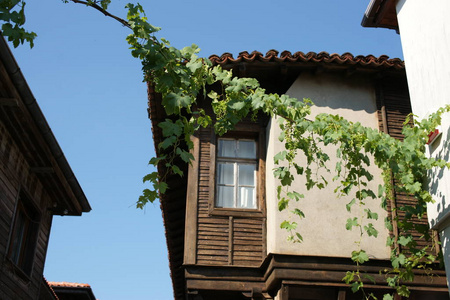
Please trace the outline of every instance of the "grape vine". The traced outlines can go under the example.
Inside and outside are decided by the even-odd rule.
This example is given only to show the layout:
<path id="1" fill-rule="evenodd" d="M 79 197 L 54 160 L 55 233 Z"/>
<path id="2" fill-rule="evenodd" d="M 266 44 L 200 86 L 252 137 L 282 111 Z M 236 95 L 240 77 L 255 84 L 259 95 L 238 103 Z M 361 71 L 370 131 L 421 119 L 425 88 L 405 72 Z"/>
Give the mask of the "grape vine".
<path id="1" fill-rule="evenodd" d="M 312 102 L 308 99 L 299 100 L 285 95 L 269 94 L 261 87 L 256 79 L 234 77 L 232 72 L 213 65 L 209 60 L 198 57 L 199 49 L 195 44 L 181 49 L 173 48 L 168 41 L 155 35 L 161 29 L 149 24 L 141 5 L 127 4 L 127 21 L 107 13 L 109 0 L 96 1 L 69 0 L 65 2 L 81 3 L 94 8 L 130 28 L 132 32 L 127 38 L 133 56 L 141 60 L 144 80 L 149 81 L 161 96 L 167 119 L 159 123 L 163 138 L 157 149 L 158 155 L 149 161 L 153 166 L 164 165 L 164 175 L 154 171 L 142 179 L 150 185 L 138 199 L 136 206 L 140 208 L 156 200 L 170 188 L 165 181 L 170 174 L 184 175 L 182 170 L 174 163 L 178 158 L 188 164 L 194 159 L 190 151 L 193 147 L 190 137 L 202 127 L 212 126 L 217 134 L 221 135 L 232 129 L 243 117 L 260 112 L 280 120 L 281 133 L 279 138 L 285 148 L 274 156 L 275 167 L 273 175 L 280 182 L 277 188 L 278 208 L 281 212 L 303 197 L 294 182 L 294 174 L 306 177 L 306 189 L 325 189 L 329 183 L 316 171 L 321 169 L 334 174 L 333 180 L 339 184 L 335 192 L 339 196 L 349 196 L 353 199 L 346 205 L 347 211 L 356 210 L 358 216 L 347 220 L 346 229 L 359 231 L 359 238 L 351 257 L 357 266 L 356 271 L 349 271 L 343 279 L 354 292 L 361 290 L 367 300 L 376 296 L 364 292 L 364 279 L 371 279 L 358 268 L 369 260 L 369 256 L 361 246 L 362 236 L 378 237 L 378 230 L 372 223 L 379 215 L 364 206 L 368 200 L 380 199 L 384 208 L 394 188 L 403 193 L 414 196 L 416 205 L 398 208 L 406 211 L 406 220 L 385 220 L 388 230 L 395 221 L 399 228 L 399 236 L 388 239 L 388 245 L 392 247 L 392 269 L 387 273 L 386 281 L 400 296 L 409 296 L 409 291 L 404 282 L 414 279 L 413 268 L 426 268 L 438 259 L 425 248 L 419 248 L 409 231 L 414 228 L 423 234 L 423 238 L 428 238 L 428 228 L 419 227 L 410 220 L 423 217 L 428 203 L 434 201 L 423 183 L 428 171 L 434 168 L 450 168 L 450 163 L 440 159 L 429 158 L 425 153 L 428 134 L 440 124 L 442 115 L 450 111 L 450 105 L 444 106 L 423 121 L 405 122 L 403 130 L 404 140 L 400 141 L 375 129 L 365 127 L 358 123 L 352 123 L 337 115 L 321 114 L 314 118 L 310 117 Z M 35 34 L 23 31 L 25 1 L 1 1 L 3 30 L 15 46 L 29 40 L 31 47 Z M 384 185 L 380 185 L 377 192 L 367 187 L 374 177 L 367 169 L 373 163 L 384 173 Z M 289 240 L 300 243 L 303 238 L 296 222 L 285 220 L 280 226 L 291 233 Z M 199 97 L 207 97 L 212 105 L 214 116 L 209 115 L 196 105 Z M 333 144 L 338 162 L 332 170 L 327 167 L 330 157 L 322 148 Z M 307 217 L 298 206 L 291 212 L 299 218 Z M 221 86 L 221 92 L 208 91 L 207 87 L 215 84 Z M 306 157 L 306 164 L 301 166 L 296 158 Z M 393 299 L 393 295 L 386 294 L 384 300 Z M 10 12 L 17 5 L 21 6 L 19 10 Z M 394 179 L 399 184 L 392 185 Z"/>
<path id="2" fill-rule="evenodd" d="M 355 291 L 362 290 L 366 299 L 375 298 L 374 294 L 365 294 L 363 279 L 369 277 L 359 271 L 359 266 L 370 259 L 361 245 L 363 235 L 377 237 L 378 231 L 370 221 L 378 219 L 378 214 L 364 207 L 366 201 L 379 198 L 386 207 L 387 194 L 391 193 L 390 178 L 385 185 L 380 185 L 376 193 L 367 187 L 373 176 L 367 169 L 372 160 L 385 174 L 391 174 L 399 183 L 395 188 L 399 191 L 414 196 L 417 201 L 415 206 L 402 207 L 408 212 L 406 220 L 386 220 L 387 228 L 391 226 L 392 221 L 397 221 L 401 233 L 396 240 L 389 238 L 388 245 L 392 246 L 392 268 L 387 279 L 388 284 L 401 296 L 409 296 L 409 289 L 402 283 L 413 278 L 412 268 L 423 268 L 436 261 L 436 257 L 419 248 L 408 230 L 415 226 L 410 220 L 415 217 L 423 217 L 427 203 L 434 201 L 422 182 L 428 169 L 450 167 L 446 161 L 426 157 L 424 149 L 430 132 L 440 124 L 442 114 L 450 111 L 450 105 L 440 109 L 427 119 L 412 125 L 407 120 L 403 130 L 404 140 L 400 141 L 375 129 L 364 127 L 358 123 L 352 123 L 337 115 L 321 114 L 310 121 L 309 116 L 313 103 L 308 99 L 299 100 L 285 95 L 267 94 L 255 79 L 234 77 L 231 71 L 224 70 L 219 66 L 213 66 L 209 60 L 198 57 L 199 48 L 194 45 L 179 50 L 171 46 L 167 40 L 158 40 L 154 34 L 160 29 L 147 23 L 141 6 L 128 5 L 129 12 L 128 17 L 133 33 L 127 39 L 131 46 L 133 56 L 142 60 L 143 70 L 147 80 L 153 84 L 156 92 L 162 94 L 162 103 L 167 115 L 172 117 L 158 124 L 162 130 L 163 140 L 157 147 L 161 154 L 149 162 L 156 167 L 161 163 L 165 165 L 167 172 L 161 175 L 156 171 L 144 177 L 144 182 L 149 182 L 153 188 L 145 190 L 137 203 L 137 208 L 142 208 L 149 202 L 154 201 L 169 188 L 165 182 L 169 171 L 183 176 L 180 169 L 172 163 L 177 156 L 189 164 L 193 158 L 189 151 L 193 146 L 189 137 L 201 127 L 213 126 L 217 134 L 221 135 L 230 130 L 243 118 L 250 114 L 261 111 L 271 117 L 283 120 L 280 124 L 282 133 L 279 139 L 286 149 L 275 155 L 274 175 L 280 184 L 277 189 L 278 207 L 280 211 L 287 209 L 292 200 L 297 201 L 304 196 L 294 189 L 294 174 L 305 175 L 307 189 L 327 187 L 328 182 L 322 177 L 316 176 L 318 167 L 327 170 L 326 163 L 331 158 L 322 150 L 322 146 L 333 145 L 337 148 L 336 155 L 339 159 L 334 170 L 335 174 L 334 180 L 340 183 L 336 191 L 339 195 L 353 195 L 353 200 L 346 206 L 349 211 L 357 204 L 359 217 L 349 218 L 346 224 L 347 230 L 358 229 L 361 238 L 356 243 L 357 249 L 352 252 L 352 259 L 358 266 L 356 271 L 348 272 L 343 280 Z M 212 104 L 214 116 L 207 115 L 203 109 L 197 107 L 197 97 L 206 94 L 206 86 L 220 84 L 222 93 L 211 91 L 207 95 Z M 281 227 L 291 232 L 290 240 L 298 242 L 302 240 L 301 232 L 297 231 L 297 222 L 283 221 Z M 300 155 L 306 157 L 307 163 L 303 166 L 297 165 L 296 158 Z M 301 209 L 295 208 L 292 212 L 300 218 L 306 217 Z M 426 237 L 429 228 L 416 228 Z M 408 250 L 408 256 L 399 250 L 398 245 L 403 246 L 402 251 Z M 393 295 L 387 294 L 384 299 L 393 299 Z M 186 143 L 187 149 L 179 146 Z"/>

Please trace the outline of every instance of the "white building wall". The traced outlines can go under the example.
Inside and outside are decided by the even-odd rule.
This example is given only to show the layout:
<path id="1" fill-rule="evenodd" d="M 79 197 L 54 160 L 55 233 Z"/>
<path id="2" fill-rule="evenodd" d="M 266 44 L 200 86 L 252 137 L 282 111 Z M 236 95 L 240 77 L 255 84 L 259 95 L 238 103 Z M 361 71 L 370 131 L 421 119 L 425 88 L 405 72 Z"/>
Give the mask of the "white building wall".
<path id="1" fill-rule="evenodd" d="M 414 0 L 401 0 L 397 6 L 399 23 L 408 80 L 413 112 L 421 118 L 443 106 L 450 103 L 450 20 L 448 16 L 450 9 L 450 0 L 434 0 L 430 1 Z M 439 201 L 434 205 L 430 205 L 428 213 L 431 226 L 441 227 L 440 223 L 449 212 L 450 198 L 449 184 L 450 180 L 450 173 L 446 170 L 439 179 L 440 183 L 432 186 L 432 190 Z M 440 155 L 448 159 L 449 154 L 448 139 L 450 123 L 450 117 L 445 114 L 442 127 L 443 131 L 442 138 L 435 143 L 431 149 L 432 155 Z"/>
<path id="2" fill-rule="evenodd" d="M 278 138 L 280 131 L 277 121 L 273 119 L 268 126 L 267 133 L 268 148 L 266 164 L 267 236 L 267 253 L 341 257 L 350 257 L 352 251 L 358 248 L 353 242 L 359 240 L 359 234 L 355 228 L 351 231 L 346 230 L 345 226 L 347 218 L 358 216 L 357 205 L 353 206 L 352 213 L 347 212 L 345 205 L 354 197 L 338 198 L 333 192 L 336 185 L 331 181 L 335 174 L 323 174 L 330 184 L 326 189 L 306 191 L 304 177 L 296 176 L 294 186 L 298 187 L 297 191 L 305 194 L 305 199 L 300 200 L 298 206 L 306 215 L 306 219 L 300 220 L 289 212 L 294 206 L 294 200 L 291 208 L 281 213 L 277 209 L 276 191 L 277 183 L 272 172 L 274 165 L 273 156 L 284 148 Z M 323 112 L 340 115 L 352 121 L 361 123 L 366 126 L 378 128 L 378 124 L 375 94 L 373 83 L 363 78 L 344 78 L 340 76 L 327 74 L 315 75 L 305 73 L 300 76 L 286 94 L 299 99 L 306 97 L 311 98 L 315 105 L 312 111 L 312 117 Z M 379 214 L 379 220 L 373 222 L 379 233 L 378 238 L 365 236 L 362 245 L 371 258 L 384 259 L 390 259 L 390 249 L 385 243 L 388 233 L 384 226 L 384 219 L 387 214 L 380 206 L 380 200 L 367 200 L 367 207 Z M 291 220 L 299 223 L 299 231 L 305 240 L 299 244 L 287 242 L 288 233 L 279 227 L 283 220 Z M 373 190 L 377 191 L 378 184 L 382 183 L 381 173 L 375 166 L 371 166 L 370 172 L 375 175 L 375 179 L 370 185 Z M 333 158 L 335 150 L 330 147 L 331 160 L 329 167 L 333 170 L 336 162 Z"/>
<path id="3" fill-rule="evenodd" d="M 422 118 L 446 104 L 450 104 L 450 0 L 400 0 L 397 5 L 398 22 L 404 55 L 413 113 Z M 430 174 L 429 188 L 437 202 L 428 206 L 428 215 L 430 226 L 440 231 L 443 247 L 445 264 L 447 268 L 447 281 L 450 276 L 450 229 L 449 225 L 450 213 L 450 172 L 446 170 L 436 170 Z M 450 117 L 447 113 L 442 120 L 442 136 L 429 149 L 430 154 L 435 157 L 440 157 L 449 161 L 450 143 Z"/>

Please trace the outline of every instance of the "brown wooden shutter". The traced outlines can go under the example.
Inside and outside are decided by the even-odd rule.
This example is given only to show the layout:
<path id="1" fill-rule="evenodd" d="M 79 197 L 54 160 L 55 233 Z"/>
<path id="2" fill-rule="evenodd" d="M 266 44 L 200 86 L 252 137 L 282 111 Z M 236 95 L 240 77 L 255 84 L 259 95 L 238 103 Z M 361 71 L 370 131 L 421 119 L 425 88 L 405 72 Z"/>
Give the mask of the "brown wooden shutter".
<path id="1" fill-rule="evenodd" d="M 410 102 L 408 86 L 405 78 L 401 77 L 390 78 L 386 77 L 378 81 L 377 92 L 377 104 L 379 120 L 379 129 L 397 139 L 402 140 L 403 138 L 402 132 L 403 124 L 406 118 L 412 111 Z M 400 209 L 402 206 L 409 205 L 414 206 L 416 201 L 413 197 L 407 194 L 398 192 L 394 188 L 393 195 L 393 199 L 388 199 L 388 212 L 394 220 L 396 215 L 400 221 L 404 218 L 405 212 Z M 413 228 L 410 232 L 419 246 L 422 247 L 427 245 L 431 247 L 433 243 L 432 240 L 437 238 L 436 234 L 430 231 L 430 233 L 433 238 L 428 242 L 420 238 L 423 235 Z M 427 225 L 428 221 L 426 214 L 420 219 L 416 218 L 412 219 L 414 224 Z M 397 236 L 399 232 L 395 223 L 392 235 Z M 393 180 L 393 186 L 397 184 L 397 180 Z"/>

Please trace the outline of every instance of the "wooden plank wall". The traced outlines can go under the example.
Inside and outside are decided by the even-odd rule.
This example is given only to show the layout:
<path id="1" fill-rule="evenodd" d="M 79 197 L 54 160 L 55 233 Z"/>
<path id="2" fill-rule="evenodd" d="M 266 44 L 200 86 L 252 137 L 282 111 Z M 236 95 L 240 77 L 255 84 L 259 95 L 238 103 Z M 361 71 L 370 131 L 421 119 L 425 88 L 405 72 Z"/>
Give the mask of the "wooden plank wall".
<path id="1" fill-rule="evenodd" d="M 403 139 L 402 131 L 403 125 L 408 114 L 412 112 L 406 78 L 385 78 L 378 83 L 378 89 L 377 101 L 380 129 L 395 138 L 401 140 Z M 397 215 L 400 220 L 404 218 L 405 212 L 397 208 L 407 205 L 415 206 L 415 199 L 411 196 L 394 190 L 394 199 L 388 202 L 388 210 L 391 214 Z M 432 241 L 428 242 L 420 238 L 423 235 L 416 230 L 411 230 L 410 232 L 419 246 L 432 246 Z M 426 213 L 422 219 L 414 218 L 413 223 L 425 226 L 428 224 Z M 436 235 L 430 231 L 431 236 L 436 238 Z M 394 186 L 398 183 L 395 179 Z M 396 231 L 391 234 L 397 235 Z M 438 248 L 433 251 L 438 251 Z M 396 230 L 394 225 L 394 231 Z"/>
<path id="2" fill-rule="evenodd" d="M 196 263 L 199 265 L 220 265 L 249 266 L 256 267 L 260 265 L 265 255 L 264 239 L 265 241 L 265 222 L 263 217 L 256 217 L 218 216 L 210 214 L 209 203 L 212 182 L 211 178 L 211 167 L 214 167 L 214 159 L 211 159 L 211 142 L 212 136 L 211 129 L 201 129 L 199 137 L 200 141 L 199 166 L 198 210 Z"/>
<path id="3" fill-rule="evenodd" d="M 30 172 L 30 168 L 1 121 L 0 123 L 0 265 L 0 299 L 38 299 L 41 282 L 52 220 L 52 216 L 48 209 L 50 207 L 49 198 L 35 174 Z M 41 211 L 41 223 L 39 227 L 39 231 L 32 272 L 29 282 L 22 280 L 19 276 L 15 274 L 15 269 L 7 259 L 6 255 L 15 207 L 20 189 L 24 189 L 34 202 L 36 207 L 39 207 Z"/>

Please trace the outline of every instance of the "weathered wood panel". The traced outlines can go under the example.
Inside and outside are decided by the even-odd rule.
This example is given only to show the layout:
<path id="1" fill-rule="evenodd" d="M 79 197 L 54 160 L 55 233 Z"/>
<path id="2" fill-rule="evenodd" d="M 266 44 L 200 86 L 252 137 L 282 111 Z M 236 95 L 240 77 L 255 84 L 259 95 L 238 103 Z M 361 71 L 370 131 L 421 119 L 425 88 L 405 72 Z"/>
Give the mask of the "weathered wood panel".
<path id="1" fill-rule="evenodd" d="M 50 207 L 49 198 L 43 191 L 42 185 L 34 173 L 29 172 L 29 166 L 19 149 L 0 120 L 0 234 L 0 259 L 3 262 L 0 269 L 0 299 L 38 299 L 39 292 L 46 255 L 52 217 L 47 207 Z M 6 257 L 11 232 L 14 213 L 20 190 L 24 190 L 29 196 L 39 210 L 41 215 L 41 223 L 39 226 L 38 237 L 34 255 L 32 272 L 27 280 L 18 275 L 18 270 Z"/>

